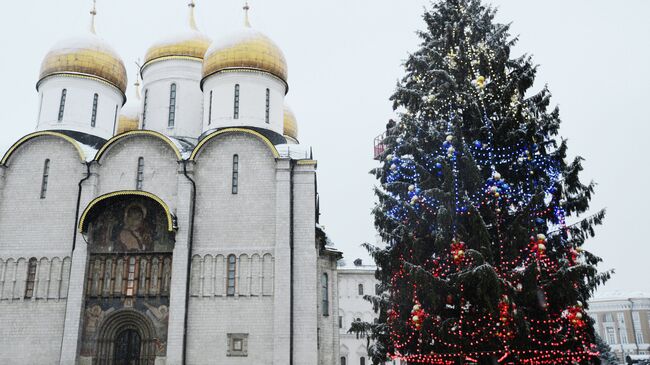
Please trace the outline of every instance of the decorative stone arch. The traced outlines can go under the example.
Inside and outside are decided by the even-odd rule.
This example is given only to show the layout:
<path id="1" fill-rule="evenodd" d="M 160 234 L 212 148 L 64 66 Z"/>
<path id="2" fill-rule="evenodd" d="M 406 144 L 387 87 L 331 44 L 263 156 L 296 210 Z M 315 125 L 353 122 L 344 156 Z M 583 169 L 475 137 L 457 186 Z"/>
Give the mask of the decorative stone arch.
<path id="1" fill-rule="evenodd" d="M 136 331 L 140 338 L 140 355 L 138 364 L 145 365 L 152 365 L 155 363 L 156 353 L 155 345 L 158 340 L 154 326 L 150 319 L 136 310 L 129 308 L 118 310 L 108 315 L 100 324 L 97 339 L 97 352 L 93 363 L 101 365 L 114 364 L 115 344 L 118 336 L 125 330 L 132 330 Z"/>
<path id="2" fill-rule="evenodd" d="M 99 196 L 89 203 L 82 213 L 78 226 L 79 232 L 83 233 L 87 232 L 88 224 L 88 215 L 93 212 L 93 208 L 98 204 L 112 198 L 119 196 L 128 196 L 126 195 L 145 197 L 155 201 L 164 210 L 167 221 L 167 231 L 171 232 L 175 230 L 174 222 L 174 218 L 168 205 L 160 198 L 152 193 L 134 190 L 124 190 L 110 193 Z"/>
<path id="3" fill-rule="evenodd" d="M 113 137 L 104 144 L 94 157 L 95 161 L 99 162 L 109 149 L 114 145 L 126 139 L 135 138 L 139 136 L 147 136 L 154 137 L 159 139 L 163 142 L 170 147 L 176 156 L 178 161 L 182 161 L 182 156 L 180 151 L 176 144 L 168 137 L 158 132 L 147 130 L 136 130 L 132 131 L 126 132 Z"/>
<path id="4" fill-rule="evenodd" d="M 217 137 L 225 134 L 238 133 L 242 133 L 251 135 L 257 138 L 263 142 L 269 149 L 272 154 L 276 159 L 280 157 L 279 153 L 276 148 L 274 144 L 266 137 L 260 133 L 256 131 L 250 129 L 242 128 L 226 128 L 214 132 L 204 137 L 195 148 L 192 153 L 190 157 L 190 161 L 195 161 L 197 157 L 200 153 L 204 146 L 211 140 Z"/>
<path id="5" fill-rule="evenodd" d="M 29 134 L 25 136 L 13 144 L 9 149 L 4 155 L 0 161 L 0 166 L 6 166 L 7 162 L 10 158 L 21 146 L 35 138 L 46 137 L 54 137 L 59 138 L 71 144 L 76 150 L 80 158 L 80 162 L 85 162 L 86 158 L 85 154 L 80 144 L 74 139 L 62 133 L 51 131 L 42 131 Z"/>

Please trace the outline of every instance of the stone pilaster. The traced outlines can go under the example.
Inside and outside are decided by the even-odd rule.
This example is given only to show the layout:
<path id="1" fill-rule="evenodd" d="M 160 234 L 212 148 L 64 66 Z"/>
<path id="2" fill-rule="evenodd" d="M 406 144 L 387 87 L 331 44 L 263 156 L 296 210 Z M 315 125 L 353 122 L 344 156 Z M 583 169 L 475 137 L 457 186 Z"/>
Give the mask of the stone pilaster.
<path id="1" fill-rule="evenodd" d="M 69 282 L 63 335 L 60 360 L 60 365 L 72 365 L 76 363 L 80 348 L 83 320 L 84 298 L 86 279 L 85 281 L 88 257 L 87 252 L 87 243 L 83 235 L 78 230 L 76 233 L 76 245 L 72 255 L 70 278 Z M 91 176 L 83 183 L 79 211 L 79 217 L 96 194 L 99 177 L 97 171 L 98 165 L 94 162 L 91 166 Z"/>
<path id="2" fill-rule="evenodd" d="M 179 365 L 183 363 L 183 352 L 185 329 L 185 325 L 187 286 L 187 269 L 189 264 L 189 250 L 191 235 L 191 230 L 192 191 L 193 187 L 191 182 L 185 177 L 183 169 L 183 163 L 180 163 L 178 173 L 178 189 L 175 215 L 177 219 L 178 229 L 175 235 L 175 244 L 173 252 L 173 257 L 170 298 L 167 346 L 167 365 Z M 192 179 L 194 162 L 187 162 L 187 174 Z"/>
<path id="3" fill-rule="evenodd" d="M 275 270 L 274 311 L 273 315 L 274 321 L 274 346 L 273 365 L 284 365 L 289 364 L 290 344 L 290 306 L 291 284 L 289 279 L 291 274 L 290 227 L 290 179 L 291 169 L 290 160 L 281 159 L 277 161 L 276 174 L 276 219 Z"/>
<path id="4" fill-rule="evenodd" d="M 294 298 L 293 315 L 294 319 L 293 328 L 293 342 L 294 364 L 318 364 L 317 334 L 318 318 L 318 295 L 319 285 L 317 275 L 317 252 L 315 238 L 315 196 L 316 161 L 302 160 L 296 163 L 293 170 L 293 187 L 294 207 L 293 212 L 294 252 L 294 281 L 293 288 Z"/>

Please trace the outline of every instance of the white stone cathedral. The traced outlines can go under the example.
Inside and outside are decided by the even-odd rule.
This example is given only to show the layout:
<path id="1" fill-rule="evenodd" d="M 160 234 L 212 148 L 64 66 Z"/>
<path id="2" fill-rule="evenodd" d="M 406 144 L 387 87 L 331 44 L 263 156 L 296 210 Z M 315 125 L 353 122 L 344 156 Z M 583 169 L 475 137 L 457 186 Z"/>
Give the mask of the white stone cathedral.
<path id="1" fill-rule="evenodd" d="M 309 147 L 299 143 L 295 117 L 283 102 L 288 91 L 287 65 L 281 49 L 266 36 L 250 26 L 245 5 L 245 27 L 214 42 L 197 30 L 192 0 L 186 31 L 157 42 L 148 49 L 131 97 L 126 104 L 127 73 L 121 58 L 94 30 L 94 8 L 90 32 L 57 43 L 44 58 L 36 86 L 39 102 L 36 131 L 18 140 L 0 159 L 0 364 L 216 364 L 333 365 L 339 361 L 339 338 L 336 263 L 341 253 L 329 247 L 319 226 L 315 163 Z"/>

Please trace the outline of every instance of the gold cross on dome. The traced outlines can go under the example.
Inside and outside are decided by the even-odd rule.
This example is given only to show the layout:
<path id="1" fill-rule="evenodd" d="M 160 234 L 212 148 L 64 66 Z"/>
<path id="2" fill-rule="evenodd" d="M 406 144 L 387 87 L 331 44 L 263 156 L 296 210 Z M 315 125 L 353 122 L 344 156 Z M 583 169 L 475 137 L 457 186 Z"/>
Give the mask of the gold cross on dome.
<path id="1" fill-rule="evenodd" d="M 97 14 L 96 4 L 96 0 L 93 0 L 93 6 L 90 12 L 91 16 L 91 21 L 90 30 L 93 34 L 97 33 L 95 31 L 95 18 Z"/>
<path id="2" fill-rule="evenodd" d="M 246 27 L 250 27 L 249 14 L 250 7 L 247 0 L 245 3 L 243 7 L 243 9 L 245 12 L 245 19 L 244 23 Z"/>

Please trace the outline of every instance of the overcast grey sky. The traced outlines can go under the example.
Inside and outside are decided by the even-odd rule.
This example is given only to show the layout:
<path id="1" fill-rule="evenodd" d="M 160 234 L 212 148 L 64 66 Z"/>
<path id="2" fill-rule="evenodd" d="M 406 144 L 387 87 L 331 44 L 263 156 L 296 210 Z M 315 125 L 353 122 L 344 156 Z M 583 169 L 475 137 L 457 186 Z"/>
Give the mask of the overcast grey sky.
<path id="1" fill-rule="evenodd" d="M 540 66 L 536 89 L 548 82 L 563 119 L 562 135 L 569 139 L 570 153 L 586 157 L 583 180 L 595 179 L 599 184 L 592 208 L 608 207 L 607 223 L 585 247 L 605 259 L 600 269 L 615 268 L 618 272 L 603 290 L 650 291 L 650 253 L 649 224 L 646 210 L 649 205 L 648 139 L 650 134 L 650 113 L 646 110 L 650 99 L 649 61 L 650 57 L 650 0 L 605 0 L 495 0 L 491 3 L 499 7 L 498 21 L 513 22 L 512 33 L 522 36 L 514 54 L 532 53 Z M 287 100 L 298 117 L 301 143 L 312 144 L 318 160 L 321 222 L 349 262 L 358 257 L 368 258 L 360 244 L 375 241 L 372 216 L 374 178 L 367 172 L 377 164 L 372 159 L 372 141 L 393 114 L 388 98 L 402 73 L 401 62 L 419 43 L 414 30 L 424 28 L 421 15 L 429 0 L 338 0 L 316 1 L 280 0 L 251 0 L 251 19 L 253 27 L 266 33 L 282 48 L 288 61 L 290 90 Z M 15 140 L 34 130 L 37 113 L 36 81 L 43 56 L 58 39 L 87 29 L 90 0 L 4 1 L 0 15 L 0 37 L 3 50 L 0 60 L 0 79 L 5 84 L 0 89 L 0 151 L 4 152 Z M 132 83 L 136 75 L 135 60 L 143 57 L 148 47 L 172 29 L 185 26 L 187 0 L 98 0 L 97 30 L 123 57 Z M 239 26 L 242 21 L 241 0 L 197 0 L 197 19 L 200 28 L 213 39 Z"/>

